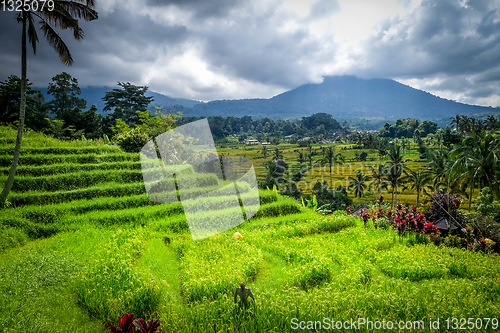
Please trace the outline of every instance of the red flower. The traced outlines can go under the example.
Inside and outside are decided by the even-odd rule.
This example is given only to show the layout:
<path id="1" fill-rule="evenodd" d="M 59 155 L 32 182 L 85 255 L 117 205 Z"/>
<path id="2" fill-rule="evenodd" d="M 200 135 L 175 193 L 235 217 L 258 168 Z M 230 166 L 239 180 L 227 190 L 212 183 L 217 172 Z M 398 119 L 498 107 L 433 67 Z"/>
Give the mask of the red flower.
<path id="1" fill-rule="evenodd" d="M 120 329 L 118 329 L 112 324 L 108 322 L 107 325 L 111 330 L 114 333 L 132 333 L 132 326 L 134 314 L 130 314 L 126 313 L 123 317 L 118 316 Z"/>

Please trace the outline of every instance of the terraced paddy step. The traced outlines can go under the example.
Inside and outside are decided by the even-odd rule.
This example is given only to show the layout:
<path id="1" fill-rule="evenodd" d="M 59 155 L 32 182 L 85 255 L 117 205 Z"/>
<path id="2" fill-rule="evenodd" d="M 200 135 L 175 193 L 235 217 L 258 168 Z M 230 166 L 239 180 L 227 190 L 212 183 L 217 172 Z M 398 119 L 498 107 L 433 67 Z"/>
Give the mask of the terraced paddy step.
<path id="1" fill-rule="evenodd" d="M 89 154 L 69 154 L 65 155 L 43 154 L 20 155 L 19 160 L 19 166 L 26 166 L 31 165 L 35 166 L 55 164 L 66 163 L 100 163 L 109 162 L 132 161 L 140 161 L 140 154 L 124 153 L 96 154 L 91 153 Z M 7 167 L 11 166 L 13 155 L 0 155 L 0 167 Z"/>
<path id="2" fill-rule="evenodd" d="M 146 194 L 144 182 L 140 181 L 138 182 L 125 183 L 119 182 L 107 182 L 103 184 L 93 185 L 82 188 L 78 188 L 73 190 L 43 191 L 30 190 L 22 192 L 17 192 L 13 191 L 9 196 L 9 200 L 15 207 L 31 205 L 39 205 L 54 204 L 84 199 L 96 199 L 102 197 L 121 197 L 144 194 Z M 212 191 L 220 188 L 219 182 L 215 176 L 210 175 L 207 177 L 197 177 L 195 181 L 201 182 L 202 187 L 186 190 L 185 195 L 189 197 L 191 195 L 195 196 L 208 191 Z M 43 182 L 45 177 L 35 177 L 38 181 Z M 93 173 L 89 173 L 90 178 Z M 170 194 L 168 191 L 165 195 Z"/>
<path id="3" fill-rule="evenodd" d="M 21 207 L 25 206 L 27 210 L 39 210 L 44 208 L 35 208 L 39 205 L 52 205 L 45 208 L 49 210 L 58 209 L 53 205 L 61 205 L 62 209 L 72 210 L 77 213 L 87 211 L 90 209 L 111 209 L 110 206 L 115 206 L 115 209 L 154 204 L 145 200 L 146 196 L 143 182 L 127 183 L 115 183 L 112 182 L 76 190 L 48 192 L 28 191 L 19 193 L 11 192 L 8 200 L 16 207 Z M 212 192 L 213 196 L 226 196 L 230 194 L 228 191 L 220 190 L 222 185 L 201 187 L 183 191 L 183 198 L 193 198 L 207 193 Z M 250 190 L 248 184 L 242 184 L 238 183 L 239 192 L 243 194 Z M 275 201 L 276 195 L 264 195 L 264 199 L 267 202 Z M 168 197 L 175 195 L 173 190 L 172 192 L 162 193 Z M 135 199 L 138 200 L 135 202 L 130 202 Z M 130 199 L 131 195 L 136 198 Z"/>
<path id="4" fill-rule="evenodd" d="M 119 153 L 123 153 L 121 149 L 117 146 L 113 145 L 106 145 L 102 146 L 78 147 L 48 147 L 36 148 L 32 147 L 28 148 L 21 148 L 20 155 L 29 155 L 46 154 L 59 155 L 74 154 L 78 155 L 87 154 L 99 154 Z M 8 147 L 0 147 L 0 155 L 13 155 L 15 148 L 13 145 Z"/>
<path id="5" fill-rule="evenodd" d="M 21 192 L 33 190 L 34 191 L 57 191 L 65 189 L 69 190 L 77 188 L 84 188 L 95 185 L 109 182 L 122 183 L 128 183 L 143 182 L 143 177 L 147 177 L 147 173 L 140 170 L 97 170 L 93 171 L 84 171 L 72 173 L 47 176 L 31 177 L 33 176 L 16 177 L 12 189 L 14 191 Z M 199 174 L 194 177 L 189 174 L 183 174 L 182 178 L 178 177 L 178 181 L 189 182 L 190 187 L 214 186 L 219 184 L 220 180 L 213 174 Z M 171 180 L 165 179 L 163 187 L 167 186 L 166 189 L 175 190 L 175 185 Z M 0 182 L 5 181 L 8 176 L 0 176 Z"/>
<path id="6" fill-rule="evenodd" d="M 16 175 L 21 177 L 26 176 L 36 177 L 43 176 L 48 176 L 67 173 L 72 173 L 88 171 L 122 170 L 141 170 L 141 162 L 122 161 L 124 162 L 114 162 L 92 163 L 65 163 L 35 166 L 19 166 L 16 170 Z M 0 170 L 0 175 L 7 175 L 11 167 L 2 167 Z"/>

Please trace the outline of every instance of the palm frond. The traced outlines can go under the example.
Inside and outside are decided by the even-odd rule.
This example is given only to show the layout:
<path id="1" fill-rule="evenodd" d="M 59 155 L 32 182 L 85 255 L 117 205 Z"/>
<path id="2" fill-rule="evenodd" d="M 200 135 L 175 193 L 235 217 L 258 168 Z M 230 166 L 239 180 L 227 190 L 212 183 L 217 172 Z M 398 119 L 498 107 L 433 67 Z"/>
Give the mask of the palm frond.
<path id="1" fill-rule="evenodd" d="M 53 26 L 57 28 L 63 29 L 67 29 L 69 28 L 73 30 L 74 38 L 78 40 L 83 39 L 84 35 L 83 30 L 79 27 L 78 20 L 73 18 L 67 11 L 63 10 L 56 10 L 52 11 L 48 11 L 41 14 L 45 17 L 44 21 Z"/>
<path id="2" fill-rule="evenodd" d="M 93 6 L 89 6 L 89 0 L 84 3 L 74 1 L 58 0 L 53 1 L 55 5 L 54 7 L 54 11 L 63 11 L 67 13 L 72 17 L 76 17 L 76 18 L 85 20 L 86 21 L 90 21 L 98 19 L 98 13 L 93 9 L 94 5 L 94 0 L 90 1 Z"/>
<path id="3" fill-rule="evenodd" d="M 48 42 L 56 51 L 59 55 L 62 62 L 66 65 L 72 65 L 73 61 L 71 54 L 67 46 L 58 34 L 44 19 L 41 23 L 41 30 L 43 31 L 46 38 Z"/>
<path id="4" fill-rule="evenodd" d="M 28 31 L 27 29 L 28 40 L 32 47 L 34 54 L 36 54 L 36 50 L 37 42 L 39 41 L 35 27 L 35 23 L 32 15 L 28 12 L 26 12 L 28 24 Z"/>

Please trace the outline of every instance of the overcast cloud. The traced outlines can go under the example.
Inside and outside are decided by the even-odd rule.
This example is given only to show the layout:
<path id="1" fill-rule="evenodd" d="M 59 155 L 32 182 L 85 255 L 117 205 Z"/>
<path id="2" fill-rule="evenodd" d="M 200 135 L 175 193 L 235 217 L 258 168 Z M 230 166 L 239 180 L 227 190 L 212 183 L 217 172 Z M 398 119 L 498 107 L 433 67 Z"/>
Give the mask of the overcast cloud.
<path id="1" fill-rule="evenodd" d="M 500 2 L 485 0 L 445 0 L 401 1 L 339 0 L 219 0 L 215 1 L 195 0 L 97 0 L 98 21 L 80 23 L 86 34 L 82 42 L 75 42 L 67 31 L 60 32 L 73 54 L 74 65 L 66 68 L 41 35 L 36 57 L 30 50 L 28 60 L 28 77 L 37 87 L 46 87 L 54 75 L 66 71 L 78 79 L 80 86 L 94 85 L 115 87 L 118 80 L 140 85 L 148 85 L 151 90 L 171 96 L 202 100 L 252 98 L 268 98 L 306 83 L 319 83 L 324 75 L 354 75 L 365 78 L 390 78 L 443 97 L 471 104 L 500 106 Z M 0 12 L 0 81 L 12 74 L 20 76 L 20 51 L 21 25 L 16 22 L 14 13 Z"/>

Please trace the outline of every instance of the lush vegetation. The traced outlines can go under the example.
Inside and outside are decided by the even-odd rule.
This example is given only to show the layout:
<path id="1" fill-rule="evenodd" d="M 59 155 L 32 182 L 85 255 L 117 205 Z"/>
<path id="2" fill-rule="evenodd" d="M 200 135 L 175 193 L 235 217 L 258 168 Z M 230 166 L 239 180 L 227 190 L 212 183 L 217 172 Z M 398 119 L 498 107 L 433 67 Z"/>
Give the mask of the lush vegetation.
<path id="1" fill-rule="evenodd" d="M 422 192 L 419 208 L 391 205 L 391 196 L 375 191 L 376 186 L 382 191 L 399 189 L 396 200 L 416 204 L 417 187 L 410 188 L 419 178 L 412 173 L 425 171 L 415 144 L 368 161 L 364 179 L 359 177 L 361 169 L 344 170 L 340 178 L 337 170 L 357 157 L 354 153 L 365 149 L 350 149 L 355 143 L 338 144 L 336 150 L 329 151 L 314 144 L 303 148 L 290 144 L 272 146 L 268 156 L 262 158 L 262 147 L 221 148 L 223 154 L 246 156 L 253 159 L 258 178 L 264 182 L 268 174 L 272 180 L 279 170 L 258 162 L 282 161 L 292 173 L 269 190 L 260 190 L 261 208 L 255 217 L 226 232 L 193 243 L 181 203 L 157 204 L 148 199 L 139 172 L 138 153 L 126 153 L 102 140 L 83 140 L 61 141 L 27 130 L 21 156 L 24 160 L 5 209 L 0 210 L 0 327 L 6 332 L 30 331 L 43 332 L 106 332 L 112 327 L 136 327 L 138 331 L 148 329 L 148 322 L 135 321 L 127 313 L 152 321 L 149 328 L 172 332 L 220 331 L 225 332 L 290 331 L 293 318 L 312 322 L 332 318 L 345 321 L 354 318 L 411 322 L 441 319 L 440 331 L 446 331 L 445 318 L 498 318 L 500 311 L 500 268 L 496 247 L 498 231 L 498 202 L 495 196 L 495 173 L 488 172 L 488 180 L 477 177 L 472 194 L 477 195 L 470 215 L 460 208 L 466 202 L 458 195 L 446 193 L 460 187 L 447 182 L 449 172 L 429 174 L 422 187 L 431 197 Z M 234 304 L 233 292 L 242 279 L 253 292 L 256 302 L 247 310 Z M 432 223 L 449 214 L 467 228 L 463 233 L 438 234 Z M 461 158 L 466 155 L 456 145 L 451 152 L 459 157 L 443 164 L 463 176 L 469 164 L 476 173 L 478 165 Z M 192 198 L 221 187 L 223 180 L 199 175 L 202 187 L 192 188 Z M 2 126 L 3 142 L 0 151 L 6 156 L 11 156 L 15 131 Z M 215 211 L 225 207 L 227 199 L 223 193 L 198 203 Z M 278 195 L 291 182 L 304 189 L 298 200 Z M 361 192 L 360 201 L 368 205 L 360 217 L 348 215 L 354 194 L 357 201 Z M 496 137 L 473 133 L 464 136 L 483 142 L 495 142 Z M 313 156 L 312 162 L 300 157 L 294 149 Z M 440 156 L 438 142 L 430 143 L 433 154 Z M 323 207 L 321 214 L 302 206 L 309 206 Z M 303 185 L 310 181 L 315 185 L 308 193 Z M 245 196 L 249 189 L 239 185 L 240 195 Z M 382 171 L 395 163 L 397 168 L 389 173 Z M 1 181 L 5 180 L 9 168 L 3 167 Z M 429 186 L 444 190 L 433 194 Z M 477 192 L 487 181 L 490 188 Z M 235 231 L 244 236 L 240 239 L 232 237 Z M 395 184 L 388 176 L 399 177 Z M 497 330 L 490 323 L 489 332 Z M 436 159 L 433 169 L 440 165 Z M 469 139 L 468 147 L 475 147 Z"/>

